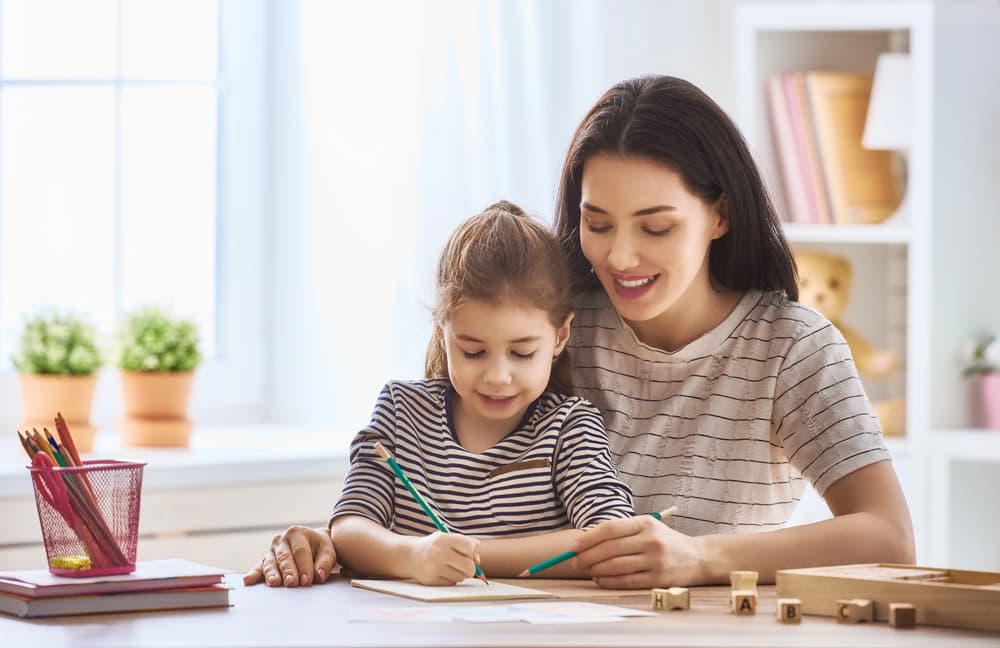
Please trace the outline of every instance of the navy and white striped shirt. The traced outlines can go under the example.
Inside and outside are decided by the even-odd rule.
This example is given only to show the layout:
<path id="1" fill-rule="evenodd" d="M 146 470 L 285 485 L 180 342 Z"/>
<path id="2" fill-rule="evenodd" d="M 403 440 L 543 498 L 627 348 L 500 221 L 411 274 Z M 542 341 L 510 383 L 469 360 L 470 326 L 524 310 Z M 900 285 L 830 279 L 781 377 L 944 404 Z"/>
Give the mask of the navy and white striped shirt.
<path id="1" fill-rule="evenodd" d="M 518 536 L 568 528 L 586 528 L 606 520 L 634 516 L 630 489 L 617 478 L 617 470 L 612 462 L 601 415 L 593 405 L 584 399 L 546 392 L 528 409 L 520 424 L 499 443 L 477 455 L 459 445 L 449 410 L 453 391 L 447 378 L 412 382 L 392 381 L 382 389 L 368 429 L 360 431 L 351 444 L 349 473 L 331 518 L 349 514 L 363 516 L 397 533 L 423 536 L 436 530 L 426 514 L 374 450 L 374 441 L 381 441 L 440 519 L 452 532 L 481 537 Z"/>

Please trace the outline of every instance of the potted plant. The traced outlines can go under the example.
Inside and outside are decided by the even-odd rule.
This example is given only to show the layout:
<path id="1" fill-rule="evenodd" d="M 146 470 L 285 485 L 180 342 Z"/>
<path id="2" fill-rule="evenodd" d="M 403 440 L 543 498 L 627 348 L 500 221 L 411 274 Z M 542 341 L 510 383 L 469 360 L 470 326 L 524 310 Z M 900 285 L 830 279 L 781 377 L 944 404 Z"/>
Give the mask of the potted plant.
<path id="1" fill-rule="evenodd" d="M 119 328 L 117 364 L 120 370 L 125 416 L 121 426 L 124 442 L 129 445 L 152 446 L 186 446 L 189 442 L 192 426 L 187 415 L 194 373 L 201 360 L 197 325 L 192 321 L 177 317 L 160 308 L 148 306 L 137 309 L 124 317 Z"/>
<path id="2" fill-rule="evenodd" d="M 44 309 L 26 317 L 18 345 L 11 359 L 19 374 L 24 419 L 23 424 L 27 429 L 51 427 L 58 412 L 62 414 L 72 432 L 78 451 L 89 452 L 93 446 L 95 429 L 89 424 L 98 370 L 103 364 L 95 329 L 77 315 L 52 309 Z"/>
<path id="3" fill-rule="evenodd" d="M 979 376 L 981 400 L 986 427 L 992 429 L 1000 429 L 1000 339 L 995 335 L 988 335 L 964 344 L 962 355 L 965 365 L 963 373 L 964 377 Z"/>

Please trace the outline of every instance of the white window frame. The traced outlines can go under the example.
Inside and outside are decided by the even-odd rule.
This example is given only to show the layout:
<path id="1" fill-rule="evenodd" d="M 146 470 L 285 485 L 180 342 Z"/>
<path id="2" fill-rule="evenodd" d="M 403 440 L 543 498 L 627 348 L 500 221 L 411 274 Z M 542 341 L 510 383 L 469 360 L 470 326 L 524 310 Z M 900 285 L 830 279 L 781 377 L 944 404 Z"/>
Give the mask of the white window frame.
<path id="1" fill-rule="evenodd" d="M 266 372 L 270 360 L 265 305 L 270 295 L 270 266 L 265 234 L 265 214 L 270 205 L 270 186 L 266 150 L 268 144 L 269 108 L 266 98 L 268 75 L 268 3 L 264 0 L 219 0 L 218 146 L 217 179 L 216 321 L 215 355 L 206 358 L 197 370 L 190 415 L 198 423 L 242 423 L 266 420 L 270 408 Z M 113 427 L 123 414 L 114 358 L 108 358 L 106 366 L 100 371 L 91 422 L 99 427 Z M 21 406 L 17 371 L 11 367 L 0 372 L 0 425 L 18 425 Z"/>

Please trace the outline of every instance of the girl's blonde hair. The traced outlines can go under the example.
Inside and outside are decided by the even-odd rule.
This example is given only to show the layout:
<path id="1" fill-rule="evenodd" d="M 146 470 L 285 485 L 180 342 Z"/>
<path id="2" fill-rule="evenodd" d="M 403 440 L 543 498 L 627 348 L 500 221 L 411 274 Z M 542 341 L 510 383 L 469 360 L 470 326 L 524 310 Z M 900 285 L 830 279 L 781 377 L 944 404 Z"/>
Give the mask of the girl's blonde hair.
<path id="1" fill-rule="evenodd" d="M 544 225 L 528 216 L 519 206 L 507 201 L 499 201 L 462 223 L 449 238 L 439 259 L 436 275 L 436 295 L 433 316 L 436 326 L 428 347 L 425 364 L 425 378 L 448 377 L 447 359 L 441 329 L 463 303 L 472 300 L 494 303 L 510 301 L 543 310 L 548 316 L 549 322 L 557 329 L 564 324 L 572 309 L 573 294 L 568 262 L 553 233 Z M 571 371 L 567 354 L 562 353 L 555 362 L 549 383 L 550 390 L 568 393 L 572 391 Z"/>

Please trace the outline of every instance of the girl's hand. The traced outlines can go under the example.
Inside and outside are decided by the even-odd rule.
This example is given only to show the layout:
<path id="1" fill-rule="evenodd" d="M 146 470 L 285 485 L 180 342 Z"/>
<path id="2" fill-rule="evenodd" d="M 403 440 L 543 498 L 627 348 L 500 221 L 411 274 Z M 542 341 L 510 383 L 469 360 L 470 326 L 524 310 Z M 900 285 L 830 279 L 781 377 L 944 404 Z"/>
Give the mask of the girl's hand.
<path id="1" fill-rule="evenodd" d="M 466 578 L 474 576 L 478 560 L 479 540 L 464 535 L 436 532 L 425 537 L 415 538 L 412 568 L 412 577 L 423 585 L 453 585 Z"/>
<path id="2" fill-rule="evenodd" d="M 705 550 L 701 538 L 685 536 L 651 516 L 643 515 L 630 518 L 606 521 L 587 531 L 577 540 L 575 550 L 579 555 L 574 559 L 573 566 L 589 571 L 595 583 L 602 587 L 617 589 L 632 589 L 690 585 L 703 583 L 705 579 Z"/>

